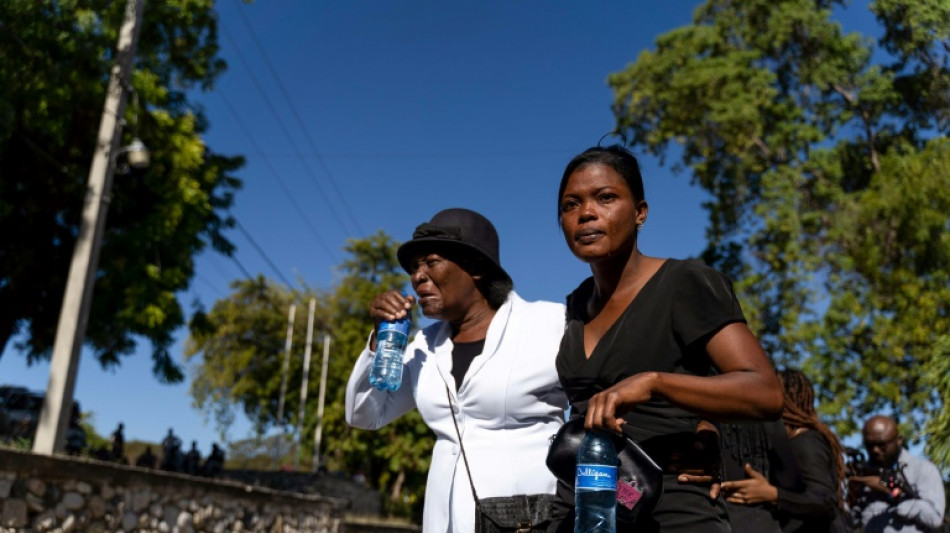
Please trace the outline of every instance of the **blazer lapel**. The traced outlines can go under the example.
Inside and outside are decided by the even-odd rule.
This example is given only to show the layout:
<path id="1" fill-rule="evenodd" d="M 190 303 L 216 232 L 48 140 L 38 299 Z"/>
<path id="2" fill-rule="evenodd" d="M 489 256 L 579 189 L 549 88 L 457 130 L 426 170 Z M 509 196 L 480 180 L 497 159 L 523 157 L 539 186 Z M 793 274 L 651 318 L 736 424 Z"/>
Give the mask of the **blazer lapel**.
<path id="1" fill-rule="evenodd" d="M 485 343 L 482 354 L 474 359 L 463 380 L 462 385 L 459 390 L 464 390 L 468 382 L 472 380 L 484 366 L 488 361 L 497 355 L 512 315 L 514 307 L 514 301 L 517 297 L 513 290 L 504 304 L 498 309 L 490 324 L 486 337 Z"/>
<path id="2" fill-rule="evenodd" d="M 450 338 L 451 328 L 448 322 L 443 322 L 430 347 L 430 351 L 433 352 L 439 374 L 443 382 L 449 389 L 454 401 L 458 402 L 454 378 L 451 373 L 453 344 Z"/>

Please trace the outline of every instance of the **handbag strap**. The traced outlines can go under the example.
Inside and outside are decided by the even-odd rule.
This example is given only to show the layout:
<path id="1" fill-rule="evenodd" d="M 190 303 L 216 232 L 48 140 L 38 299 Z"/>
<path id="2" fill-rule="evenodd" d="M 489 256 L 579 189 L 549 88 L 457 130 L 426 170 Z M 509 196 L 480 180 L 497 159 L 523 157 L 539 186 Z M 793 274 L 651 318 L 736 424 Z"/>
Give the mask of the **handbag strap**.
<path id="1" fill-rule="evenodd" d="M 445 388 L 451 412 L 451 416 L 459 441 L 459 445 L 468 476 L 469 481 L 476 507 L 480 506 L 480 501 L 477 495 L 474 485 L 469 465 L 463 444 L 454 409 L 452 409 L 453 404 L 450 392 L 446 384 Z"/>

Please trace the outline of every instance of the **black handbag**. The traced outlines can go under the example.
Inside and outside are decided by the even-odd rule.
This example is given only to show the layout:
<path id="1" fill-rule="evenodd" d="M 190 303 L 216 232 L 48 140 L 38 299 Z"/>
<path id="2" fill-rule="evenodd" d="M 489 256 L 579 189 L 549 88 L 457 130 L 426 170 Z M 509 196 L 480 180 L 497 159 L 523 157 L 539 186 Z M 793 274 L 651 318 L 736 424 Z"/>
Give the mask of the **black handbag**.
<path id="1" fill-rule="evenodd" d="M 453 411 L 452 418 L 459 441 L 459 445 L 468 476 L 475 504 L 475 533 L 503 533 L 508 532 L 525 533 L 546 531 L 550 521 L 551 505 L 554 498 L 553 494 L 524 494 L 478 499 L 457 421 Z M 446 384 L 446 391 L 450 407 L 452 403 L 451 395 Z"/>
<path id="2" fill-rule="evenodd" d="M 618 468 L 617 472 L 618 486 L 616 516 L 619 523 L 633 524 L 641 514 L 649 514 L 656 505 L 663 492 L 663 472 L 653 459 L 633 440 L 623 435 L 609 433 L 618 455 Z M 575 481 L 577 451 L 586 433 L 583 417 L 575 417 L 564 424 L 552 440 L 546 461 L 548 468 L 560 481 L 573 489 Z"/>
<path id="3" fill-rule="evenodd" d="M 550 520 L 550 509 L 554 496 L 550 494 L 518 494 L 520 495 L 476 499 L 475 531 L 483 533 L 492 532 L 511 532 L 526 533 L 536 531 L 545 531 Z"/>

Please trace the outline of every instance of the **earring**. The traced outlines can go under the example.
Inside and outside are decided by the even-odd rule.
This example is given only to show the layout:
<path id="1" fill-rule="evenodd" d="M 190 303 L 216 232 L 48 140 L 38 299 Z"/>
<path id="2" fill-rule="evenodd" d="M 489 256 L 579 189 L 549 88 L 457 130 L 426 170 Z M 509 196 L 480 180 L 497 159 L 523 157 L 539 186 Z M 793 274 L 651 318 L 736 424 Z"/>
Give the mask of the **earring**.
<path id="1" fill-rule="evenodd" d="M 641 222 L 640 224 L 637 224 L 637 229 L 638 231 L 642 231 L 644 226 Z"/>

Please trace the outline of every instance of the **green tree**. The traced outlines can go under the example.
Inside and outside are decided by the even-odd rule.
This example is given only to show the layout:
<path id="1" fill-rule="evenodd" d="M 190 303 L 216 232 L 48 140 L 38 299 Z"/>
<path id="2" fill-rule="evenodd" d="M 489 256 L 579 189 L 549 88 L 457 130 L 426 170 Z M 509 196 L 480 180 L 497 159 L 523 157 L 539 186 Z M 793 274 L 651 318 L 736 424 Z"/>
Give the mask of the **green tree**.
<path id="1" fill-rule="evenodd" d="M 209 313 L 197 312 L 190 322 L 190 335 L 186 342 L 185 353 L 186 362 L 200 357 L 192 377 L 191 392 L 196 406 L 214 418 L 217 427 L 223 436 L 234 419 L 234 409 L 239 407 L 253 424 L 257 433 L 262 434 L 277 424 L 278 410 L 289 306 L 302 300 L 301 295 L 260 276 L 256 279 L 236 281 L 232 284 L 233 294 L 216 302 Z M 296 425 L 301 378 L 302 352 L 301 347 L 305 338 L 307 313 L 298 303 L 294 326 L 294 349 L 289 368 L 293 370 L 289 375 L 283 423 Z M 319 330 L 325 322 L 321 311 L 315 319 L 315 329 Z"/>
<path id="2" fill-rule="evenodd" d="M 102 449 L 110 449 L 110 442 L 109 438 L 98 434 L 95 428 L 95 414 L 92 412 L 86 412 L 81 415 L 80 425 L 85 433 L 86 444 L 83 453 L 88 456 L 92 456 L 95 451 Z"/>
<path id="3" fill-rule="evenodd" d="M 137 335 L 151 341 L 154 374 L 162 381 L 182 380 L 181 369 L 168 354 L 173 332 L 184 324 L 184 313 L 174 294 L 187 288 L 194 274 L 194 255 L 210 244 L 217 251 L 230 254 L 234 247 L 221 232 L 234 223 L 226 213 L 240 182 L 229 175 L 243 164 L 242 160 L 213 153 L 200 138 L 209 126 L 188 95 L 191 89 L 209 90 L 225 65 L 218 57 L 216 21 L 211 0 L 172 0 L 147 3 L 132 75 L 127 84 L 134 92 L 126 111 L 123 145 L 137 135 L 152 150 L 150 167 L 115 176 L 86 340 L 104 367 L 120 364 L 120 357 L 134 352 Z M 125 2 L 93 1 L 13 0 L 0 3 L 0 303 L 0 352 L 18 333 L 24 340 L 16 346 L 31 362 L 49 357 L 85 194 L 87 178 Z"/>
<path id="4" fill-rule="evenodd" d="M 927 361 L 924 369 L 925 379 L 925 384 L 934 388 L 935 393 L 944 406 L 950 405 L 950 335 L 944 335 L 935 344 L 934 351 Z M 929 436 L 925 450 L 926 455 L 933 461 L 945 467 L 950 464 L 950 419 L 950 410 L 944 408 L 934 413 L 926 422 L 924 428 L 925 434 Z"/>
<path id="5" fill-rule="evenodd" d="M 433 436 L 415 410 L 377 432 L 349 428 L 344 419 L 345 386 L 358 355 L 363 351 L 373 324 L 368 312 L 370 302 L 379 292 L 405 286 L 408 281 L 396 258 L 397 243 L 381 232 L 364 239 L 350 240 L 345 247 L 347 257 L 339 268 L 340 278 L 329 293 L 308 289 L 296 293 L 264 279 L 236 282 L 233 295 L 216 303 L 208 314 L 197 314 L 191 325 L 191 334 L 186 344 L 186 358 L 196 363 L 191 390 L 196 405 L 215 418 L 223 430 L 232 421 L 235 408 L 242 408 L 260 435 L 276 426 L 288 307 L 297 304 L 292 355 L 285 407 L 285 423 L 300 428 L 298 417 L 306 317 L 302 304 L 316 298 L 314 345 L 301 440 L 302 466 L 307 467 L 313 454 L 322 352 L 318 347 L 325 331 L 331 335 L 320 462 L 334 471 L 363 472 L 370 483 L 391 498 L 391 513 L 420 515 Z"/>
<path id="6" fill-rule="evenodd" d="M 696 10 L 693 23 L 658 37 L 655 50 L 645 51 L 625 69 L 610 76 L 618 129 L 636 147 L 675 161 L 675 170 L 688 172 L 694 183 L 709 193 L 706 261 L 734 277 L 750 322 L 778 363 L 800 365 L 818 383 L 824 412 L 834 417 L 842 434 L 852 433 L 869 413 L 883 411 L 914 417 L 914 426 L 920 429 L 924 413 L 942 408 L 943 403 L 922 380 L 922 369 L 936 351 L 936 340 L 950 332 L 950 146 L 945 134 L 950 126 L 950 4 L 942 0 L 887 0 L 868 3 L 880 26 L 881 38 L 844 33 L 834 17 L 846 3 L 832 0 L 747 1 L 709 0 Z"/>
<path id="7" fill-rule="evenodd" d="M 275 453 L 281 454 L 280 464 L 293 464 L 292 450 L 281 439 L 279 435 L 272 436 L 254 436 L 250 438 L 229 442 L 226 463 L 227 469 L 267 470 L 273 468 Z"/>

